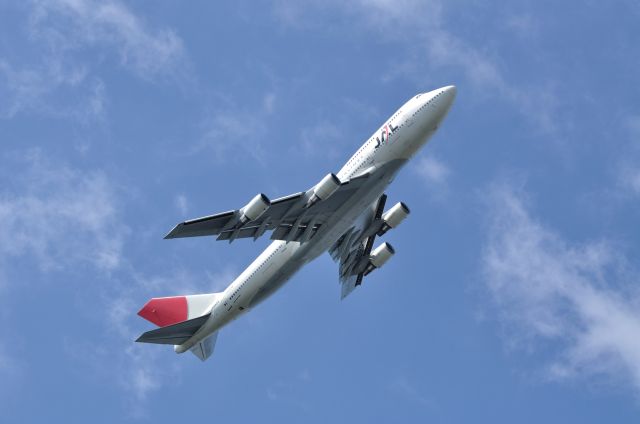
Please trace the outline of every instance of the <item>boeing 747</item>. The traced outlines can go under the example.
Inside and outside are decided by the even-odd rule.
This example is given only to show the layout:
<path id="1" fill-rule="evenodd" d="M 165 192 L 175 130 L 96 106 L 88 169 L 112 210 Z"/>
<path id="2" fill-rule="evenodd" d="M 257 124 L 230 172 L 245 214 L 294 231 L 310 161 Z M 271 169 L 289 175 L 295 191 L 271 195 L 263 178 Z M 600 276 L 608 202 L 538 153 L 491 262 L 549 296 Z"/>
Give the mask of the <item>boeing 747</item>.
<path id="1" fill-rule="evenodd" d="M 167 235 L 166 239 L 203 236 L 216 236 L 218 240 L 232 241 L 242 238 L 259 238 L 269 231 L 272 242 L 223 292 L 206 294 L 153 298 L 137 314 L 160 327 L 142 334 L 136 341 L 141 342 L 174 345 L 175 352 L 182 353 L 189 350 L 204 361 L 211 355 L 220 329 L 264 300 L 280 288 L 303 266 L 327 251 L 338 264 L 342 299 L 350 294 L 371 273 L 385 264 L 396 252 L 387 241 L 373 249 L 375 239 L 396 227 L 409 215 L 409 209 L 402 201 L 385 210 L 387 197 L 384 192 L 399 171 L 434 134 L 450 109 L 456 96 L 456 86 L 448 86 L 414 96 L 399 109 L 358 149 L 337 174 L 329 173 L 318 184 L 306 191 L 271 200 L 265 194 L 258 194 L 243 208 L 178 223 Z"/>

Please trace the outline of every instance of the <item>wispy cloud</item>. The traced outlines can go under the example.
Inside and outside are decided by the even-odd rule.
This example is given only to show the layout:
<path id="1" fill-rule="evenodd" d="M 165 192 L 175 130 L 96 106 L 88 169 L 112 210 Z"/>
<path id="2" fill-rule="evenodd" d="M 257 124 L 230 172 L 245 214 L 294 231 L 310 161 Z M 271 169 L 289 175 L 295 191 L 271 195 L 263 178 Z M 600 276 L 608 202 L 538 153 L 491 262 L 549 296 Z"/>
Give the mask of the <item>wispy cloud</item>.
<path id="1" fill-rule="evenodd" d="M 290 376 L 287 378 L 282 378 L 270 384 L 266 389 L 266 395 L 269 400 L 273 402 L 281 402 L 300 409 L 306 410 L 309 408 L 309 404 L 305 401 L 301 401 L 298 395 L 312 380 L 312 375 L 308 369 L 303 369 L 294 376 Z"/>
<path id="2" fill-rule="evenodd" d="M 293 148 L 295 150 L 294 154 L 301 154 L 307 157 L 330 159 L 336 160 L 340 157 L 341 151 L 339 147 L 344 134 L 340 127 L 334 123 L 327 121 L 322 121 L 310 127 L 304 128 L 301 130 L 299 143 L 296 143 Z"/>
<path id="3" fill-rule="evenodd" d="M 555 352 L 551 363 L 547 364 L 548 376 L 554 379 L 603 376 L 628 382 L 640 394 L 640 342 L 637 336 L 640 332 L 640 291 L 635 283 L 638 278 L 637 273 L 629 269 L 622 252 L 607 242 L 571 243 L 532 217 L 527 209 L 524 195 L 508 186 L 494 187 L 488 198 L 489 216 L 488 238 L 482 258 L 482 265 L 487 287 L 495 302 L 500 318 L 508 329 L 507 338 L 514 347 L 528 344 Z"/>
<path id="4" fill-rule="evenodd" d="M 4 344 L 0 343 L 0 408 L 6 409 L 12 401 L 13 397 L 22 386 L 21 382 L 23 379 L 27 370 L 29 369 L 24 362 L 20 360 L 18 355 L 9 353 Z M 3 334 L 7 334 L 3 327 Z"/>
<path id="5" fill-rule="evenodd" d="M 449 189 L 452 172 L 448 165 L 443 161 L 432 154 L 420 157 L 415 163 L 411 165 L 411 169 L 420 179 L 424 188 L 430 195 L 430 199 L 438 201 L 443 201 L 447 199 L 450 191 Z"/>
<path id="6" fill-rule="evenodd" d="M 35 0 L 20 8 L 28 23 L 26 33 L 27 37 L 19 40 L 22 49 L 30 53 L 18 58 L 6 56 L 0 58 L 0 117 L 13 118 L 17 113 L 34 112 L 56 117 L 78 120 L 81 124 L 104 119 L 108 102 L 107 84 L 104 70 L 105 62 L 113 55 L 119 67 L 147 81 L 167 79 L 178 81 L 186 80 L 188 63 L 182 41 L 172 30 L 165 28 L 153 28 L 122 3 L 115 1 L 100 2 L 91 0 L 59 0 L 47 1 Z"/>
<path id="7" fill-rule="evenodd" d="M 187 361 L 197 360 L 190 354 L 184 354 L 181 358 L 176 358 L 171 346 L 163 346 L 135 343 L 134 341 L 140 334 L 140 327 L 152 328 L 141 324 L 141 318 L 135 314 L 146 300 L 153 297 L 214 292 L 219 291 L 230 283 L 235 275 L 234 269 L 227 267 L 216 273 L 194 273 L 189 270 L 178 268 L 164 274 L 160 273 L 152 275 L 137 271 L 130 265 L 126 265 L 118 278 L 111 279 L 109 286 L 101 288 L 102 294 L 98 300 L 104 313 L 104 331 L 96 333 L 99 340 L 82 340 L 66 339 L 67 354 L 98 379 L 122 389 L 125 408 L 132 417 L 143 417 L 147 414 L 150 400 L 155 392 L 159 391 L 169 382 L 174 385 L 179 381 L 183 364 Z"/>
<path id="8" fill-rule="evenodd" d="M 36 259 L 38 266 L 43 269 L 58 269 L 74 263 L 84 262 L 106 271 L 116 269 L 120 264 L 126 228 L 119 221 L 113 186 L 102 172 L 83 172 L 50 162 L 37 150 L 32 150 L 19 160 L 23 170 L 15 174 L 15 168 L 2 170 L 4 181 L 9 181 L 7 173 L 12 173 L 11 184 L 4 185 L 0 192 L 0 219 L 10 230 L 0 234 L 0 260 L 5 261 L 11 257 L 27 254 Z"/>
<path id="9" fill-rule="evenodd" d="M 554 86 L 549 84 L 530 86 L 510 81 L 501 68 L 500 63 L 504 62 L 498 52 L 490 52 L 457 34 L 447 25 L 445 4 L 439 0 L 432 0 L 427 2 L 407 0 L 401 9 L 394 2 L 381 0 L 371 3 L 363 2 L 359 12 L 384 36 L 397 38 L 406 41 L 405 45 L 414 46 L 426 52 L 426 60 L 415 60 L 423 55 L 418 54 L 410 59 L 414 64 L 408 68 L 412 73 L 422 75 L 425 69 L 451 68 L 459 70 L 474 89 L 490 97 L 498 96 L 517 107 L 525 118 L 532 120 L 538 129 L 554 134 L 558 129 L 553 116 L 558 107 L 559 100 L 554 93 Z"/>
<path id="10" fill-rule="evenodd" d="M 615 169 L 618 179 L 618 186 L 625 195 L 629 195 L 635 197 L 640 195 L 640 115 L 633 114 L 622 121 L 622 125 L 629 137 L 629 142 L 625 144 L 624 155 L 615 165 Z"/>
<path id="11" fill-rule="evenodd" d="M 10 119 L 22 112 L 35 112 L 62 118 L 70 118 L 83 123 L 104 119 L 107 97 L 103 80 L 95 76 L 90 76 L 86 68 L 81 65 L 73 64 L 65 64 L 55 59 L 48 59 L 44 63 L 18 68 L 5 60 L 0 60 L 0 94 L 2 98 L 0 105 L 0 118 Z M 57 97 L 62 91 L 67 95 L 62 98 Z"/>
<path id="12" fill-rule="evenodd" d="M 634 195 L 640 195 L 640 167 L 635 166 L 631 165 L 620 165 L 619 168 L 619 180 L 620 184 L 625 191 L 629 192 Z"/>
<path id="13" fill-rule="evenodd" d="M 429 408 L 433 408 L 435 403 L 434 400 L 426 396 L 419 390 L 416 387 L 406 376 L 399 376 L 393 380 L 389 386 L 389 390 L 410 401 L 415 402 L 424 407 Z"/>
<path id="14" fill-rule="evenodd" d="M 71 51 L 78 51 L 84 48 L 105 46 L 114 49 L 117 53 L 122 66 L 131 70 L 144 79 L 151 79 L 161 75 L 169 75 L 179 71 L 184 62 L 185 53 L 182 41 L 171 29 L 153 29 L 126 6 L 118 1 L 68 0 L 41 1 L 36 0 L 30 22 L 31 36 L 48 44 L 51 51 L 58 55 Z"/>
<path id="15" fill-rule="evenodd" d="M 175 206 L 178 211 L 183 217 L 186 216 L 189 210 L 189 203 L 187 197 L 183 194 L 179 194 L 175 196 L 174 201 Z"/>
<path id="16" fill-rule="evenodd" d="M 425 183 L 432 185 L 442 185 L 446 183 L 451 174 L 451 170 L 445 163 L 431 155 L 421 158 L 416 164 L 414 168 L 417 173 L 424 179 Z"/>
<path id="17" fill-rule="evenodd" d="M 170 380 L 175 381 L 179 376 L 180 361 L 172 361 L 170 367 L 163 363 L 164 358 L 173 357 L 170 347 L 149 346 L 133 343 L 139 333 L 139 318 L 135 313 L 148 298 L 172 295 L 216 292 L 227 286 L 236 275 L 234 267 L 228 266 L 215 273 L 195 273 L 187 269 L 175 267 L 166 272 L 148 273 L 126 259 L 125 250 L 130 231 L 122 222 L 122 207 L 118 189 L 106 175 L 99 171 L 83 171 L 49 159 L 38 149 L 16 155 L 4 159 L 5 168 L 0 171 L 0 177 L 7 182 L 0 191 L 0 218 L 9 230 L 0 235 L 0 269 L 12 268 L 15 258 L 22 258 L 53 277 L 53 273 L 68 273 L 71 268 L 76 271 L 86 265 L 90 270 L 96 286 L 91 289 L 96 302 L 104 313 L 103 330 L 94 333 L 100 340 L 81 340 L 65 339 L 68 354 L 92 375 L 122 388 L 129 412 L 135 416 L 145 415 L 148 398 Z M 10 374 L 15 368 L 15 361 L 3 351 L 0 344 L 0 374 Z M 179 358 L 183 361 L 193 358 Z"/>
<path id="18" fill-rule="evenodd" d="M 534 84 L 511 80 L 501 65 L 506 62 L 500 53 L 478 45 L 474 40 L 469 40 L 448 25 L 448 4 L 440 0 L 408 0 L 394 1 L 384 0 L 360 1 L 347 3 L 327 1 L 294 5 L 287 3 L 275 3 L 275 16 L 285 24 L 296 29 L 313 21 L 316 15 L 325 13 L 329 10 L 355 18 L 348 20 L 351 29 L 361 29 L 369 33 L 373 31 L 378 36 L 388 41 L 399 43 L 403 53 L 391 61 L 382 77 L 385 82 L 399 77 L 412 79 L 421 84 L 425 84 L 425 75 L 434 74 L 435 70 L 454 70 L 456 74 L 465 78 L 464 82 L 478 93 L 488 98 L 498 98 L 518 109 L 525 119 L 530 120 L 535 130 L 556 134 L 559 130 L 557 121 L 554 117 L 559 108 L 559 100 L 553 80 Z M 533 16 L 514 21 L 513 25 L 521 29 L 526 25 L 533 25 Z"/>
<path id="19" fill-rule="evenodd" d="M 261 164 L 265 163 L 267 153 L 263 144 L 265 138 L 268 133 L 269 117 L 275 109 L 277 102 L 277 97 L 273 92 L 268 92 L 262 96 L 262 102 L 258 105 L 245 105 L 227 104 L 222 107 L 217 107 L 215 111 L 207 116 L 203 124 L 203 135 L 188 154 L 199 154 L 208 152 L 212 154 L 212 159 L 217 162 L 228 160 L 238 153 L 245 160 L 248 156 Z"/>

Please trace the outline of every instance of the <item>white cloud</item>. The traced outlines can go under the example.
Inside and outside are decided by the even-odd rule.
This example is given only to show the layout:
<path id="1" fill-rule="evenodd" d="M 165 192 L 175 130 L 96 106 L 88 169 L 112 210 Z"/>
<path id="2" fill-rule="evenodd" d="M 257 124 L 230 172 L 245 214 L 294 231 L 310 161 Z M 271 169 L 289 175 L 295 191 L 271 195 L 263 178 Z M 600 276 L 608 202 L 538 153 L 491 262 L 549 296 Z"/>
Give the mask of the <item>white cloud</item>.
<path id="1" fill-rule="evenodd" d="M 625 145 L 623 156 L 615 165 L 615 173 L 617 174 L 619 187 L 624 195 L 638 196 L 640 193 L 640 115 L 629 115 L 623 122 L 623 127 L 628 135 L 629 140 Z"/>
<path id="2" fill-rule="evenodd" d="M 268 93 L 264 96 L 263 101 L 263 108 L 266 113 L 269 114 L 273 113 L 275 109 L 277 97 L 274 93 Z"/>
<path id="3" fill-rule="evenodd" d="M 20 162 L 23 167 L 17 174 L 14 169 L 5 169 L 4 173 L 12 172 L 12 184 L 3 186 L 0 192 L 0 219 L 8 229 L 0 234 L 0 260 L 5 262 L 12 257 L 27 255 L 34 258 L 41 269 L 60 269 L 74 263 L 88 263 L 104 271 L 116 269 L 120 265 L 123 239 L 127 230 L 118 219 L 118 213 L 112 184 L 102 172 L 83 172 L 50 162 L 38 151 L 31 151 Z"/>
<path id="4" fill-rule="evenodd" d="M 302 129 L 300 135 L 300 141 L 292 146 L 296 154 L 301 154 L 307 157 L 337 160 L 342 152 L 339 148 L 344 137 L 344 133 L 339 126 L 332 122 L 326 121 L 322 121 L 312 126 Z"/>
<path id="5" fill-rule="evenodd" d="M 507 17 L 505 21 L 505 26 L 514 33 L 520 37 L 525 38 L 534 38 L 538 36 L 540 32 L 540 22 L 532 15 L 528 13 L 521 14 L 514 14 Z"/>
<path id="6" fill-rule="evenodd" d="M 62 118 L 69 118 L 76 119 L 82 123 L 102 119 L 105 114 L 106 92 L 104 83 L 101 79 L 88 75 L 86 67 L 78 65 L 64 64 L 54 59 L 47 59 L 43 63 L 30 67 L 16 68 L 5 60 L 0 60 L 0 94 L 4 100 L 0 104 L 0 118 L 12 118 L 19 113 L 27 111 L 33 111 Z M 55 98 L 61 92 L 66 92 L 65 98 Z"/>
<path id="7" fill-rule="evenodd" d="M 433 408 L 435 403 L 434 400 L 422 394 L 408 378 L 404 376 L 398 376 L 393 380 L 389 386 L 389 389 L 393 392 L 411 401 L 415 402 L 424 407 Z"/>
<path id="8" fill-rule="evenodd" d="M 36 0 L 30 22 L 31 33 L 33 38 L 41 40 L 48 44 L 51 50 L 59 54 L 88 47 L 105 46 L 114 48 L 118 53 L 121 65 L 133 71 L 142 78 L 149 79 L 159 75 L 175 72 L 181 67 L 185 56 L 182 40 L 170 29 L 152 29 L 141 19 L 123 4 L 117 1 L 69 0 L 50 0 L 44 1 Z"/>
<path id="9" fill-rule="evenodd" d="M 199 154 L 203 152 L 211 152 L 215 161 L 220 162 L 230 159 L 232 155 L 240 154 L 244 161 L 248 156 L 261 164 L 265 163 L 267 153 L 263 145 L 264 139 L 268 133 L 268 127 L 271 119 L 269 116 L 275 109 L 277 98 L 272 92 L 264 94 L 262 104 L 238 106 L 234 104 L 219 107 L 204 121 L 202 137 L 188 154 Z"/>
<path id="10" fill-rule="evenodd" d="M 427 61 L 421 61 L 411 56 L 411 61 L 417 63 L 413 68 L 415 74 L 424 75 L 424 68 L 454 68 L 460 70 L 474 89 L 490 97 L 498 96 L 517 107 L 525 118 L 532 120 L 538 129 L 552 133 L 557 131 L 557 125 L 552 118 L 559 102 L 553 91 L 553 87 L 548 85 L 533 87 L 515 83 L 508 80 L 500 66 L 502 59 L 497 52 L 490 52 L 457 35 L 446 24 L 446 7 L 440 0 L 424 2 L 407 0 L 402 14 L 398 14 L 395 2 L 387 1 L 375 1 L 372 8 L 368 2 L 363 2 L 361 11 L 380 31 L 384 36 L 404 39 L 409 46 L 416 46 L 427 53 Z M 388 16 L 398 19 L 400 24 L 395 24 Z M 411 31 L 407 31 L 407 26 L 411 26 Z"/>
<path id="11" fill-rule="evenodd" d="M 179 194 L 175 196 L 174 203 L 177 209 L 182 216 L 186 216 L 188 212 L 189 208 L 188 200 L 184 194 Z"/>
<path id="12" fill-rule="evenodd" d="M 186 56 L 182 41 L 172 30 L 164 28 L 156 29 L 152 28 L 119 1 L 67 0 L 56 0 L 48 1 L 34 0 L 27 9 L 28 19 L 28 38 L 21 40 L 23 49 L 29 53 L 24 56 L 37 58 L 26 62 L 22 56 L 18 59 L 0 58 L 0 95 L 3 100 L 0 104 L 0 117 L 11 118 L 22 112 L 36 112 L 62 118 L 76 119 L 82 123 L 104 118 L 107 95 L 105 80 L 97 74 L 107 58 L 114 53 L 121 67 L 146 80 L 157 80 L 161 78 L 184 80 L 187 73 Z"/>
<path id="13" fill-rule="evenodd" d="M 303 369 L 294 376 L 292 376 L 281 378 L 270 384 L 266 389 L 266 395 L 269 400 L 275 402 L 281 402 L 300 409 L 307 410 L 309 406 L 307 402 L 299 400 L 299 394 L 304 391 L 305 387 L 309 385 L 312 381 L 312 375 L 308 369 Z"/>
<path id="14" fill-rule="evenodd" d="M 70 349 L 72 354 L 90 365 L 107 361 L 109 372 L 104 378 L 115 382 L 135 399 L 127 404 L 131 413 L 136 416 L 144 415 L 146 410 L 146 402 L 152 393 L 159 390 L 169 381 L 175 382 L 179 377 L 182 363 L 197 360 L 190 354 L 184 354 L 177 358 L 171 346 L 148 345 L 133 342 L 140 335 L 135 324 L 140 318 L 135 314 L 149 298 L 186 294 L 195 294 L 221 291 L 232 281 L 236 274 L 230 266 L 216 273 L 198 275 L 186 269 L 174 269 L 171 274 L 150 276 L 130 269 L 126 273 L 126 283 L 122 285 L 112 281 L 110 289 L 106 291 L 103 301 L 105 314 L 105 323 L 108 334 L 112 339 L 107 343 L 97 346 L 78 345 Z M 169 362 L 172 366 L 167 366 L 165 361 Z M 96 370 L 99 374 L 104 370 Z"/>
<path id="15" fill-rule="evenodd" d="M 69 356 L 87 371 L 88 376 L 122 387 L 128 411 L 135 416 L 145 415 L 149 397 L 170 381 L 178 381 L 180 366 L 185 361 L 196 359 L 189 354 L 177 359 L 170 346 L 151 346 L 134 343 L 142 326 L 136 313 L 148 298 L 172 295 L 215 292 L 221 290 L 231 282 L 236 274 L 230 265 L 215 273 L 196 274 L 187 269 L 173 268 L 170 273 L 149 275 L 127 261 L 124 250 L 129 231 L 123 224 L 116 188 L 103 173 L 95 171 L 81 171 L 50 160 L 37 149 L 21 156 L 5 157 L 5 168 L 0 170 L 1 180 L 11 182 L 0 188 L 0 219 L 6 227 L 0 238 L 0 268 L 11 277 L 16 257 L 45 271 L 53 279 L 51 272 L 76 272 L 85 265 L 89 267 L 92 282 L 109 282 L 90 289 L 93 299 L 98 291 L 96 303 L 103 314 L 103 330 L 95 333 L 95 340 L 85 338 L 81 341 L 64 338 Z M 19 363 L 6 353 L 0 343 L 0 376 L 13 376 L 20 370 Z M 15 284 L 8 289 L 18 289 Z M 96 274 L 95 269 L 105 272 Z"/>
<path id="16" fill-rule="evenodd" d="M 448 165 L 444 162 L 432 154 L 420 157 L 416 162 L 411 165 L 412 172 L 418 176 L 421 181 L 425 191 L 429 193 L 429 198 L 431 201 L 442 202 L 447 201 L 450 193 L 449 184 L 452 173 Z"/>
<path id="17" fill-rule="evenodd" d="M 451 174 L 449 167 L 443 162 L 431 155 L 420 158 L 414 167 L 416 171 L 428 185 L 442 185 L 446 183 Z"/>
<path id="18" fill-rule="evenodd" d="M 640 167 L 636 167 L 629 165 L 623 165 L 619 167 L 619 181 L 622 188 L 634 195 L 640 195 Z"/>
<path id="19" fill-rule="evenodd" d="M 640 292 L 634 282 L 639 279 L 626 266 L 623 255 L 611 245 L 604 242 L 570 243 L 531 217 L 521 194 L 508 187 L 498 187 L 488 196 L 490 221 L 488 239 L 482 258 L 484 275 L 488 289 L 493 298 L 512 344 L 518 346 L 529 344 L 537 347 L 539 352 L 548 346 L 555 354 L 548 367 L 548 376 L 557 379 L 603 376 L 609 379 L 627 381 L 640 393 Z"/>
<path id="20" fill-rule="evenodd" d="M 4 157 L 5 168 L 0 170 L 1 180 L 10 182 L 0 189 L 0 219 L 6 227 L 0 238 L 0 269 L 12 271 L 16 257 L 45 271 L 52 277 L 51 271 L 62 272 L 76 271 L 87 265 L 93 281 L 103 283 L 108 276 L 108 284 L 96 288 L 102 295 L 96 301 L 104 316 L 104 331 L 96 333 L 97 341 L 65 339 L 69 356 L 104 381 L 118 385 L 124 390 L 130 412 L 135 416 L 144 415 L 146 408 L 145 400 L 170 380 L 175 381 L 179 376 L 179 363 L 192 359 L 191 355 L 175 360 L 169 346 L 147 346 L 134 343 L 139 331 L 136 324 L 140 318 L 134 313 L 142 306 L 141 299 L 162 296 L 220 291 L 236 276 L 232 267 L 227 267 L 217 273 L 197 275 L 188 270 L 177 268 L 169 274 L 147 275 L 126 260 L 124 249 L 129 230 L 123 223 L 117 189 L 104 173 L 96 171 L 81 171 L 50 160 L 37 149 L 20 156 Z M 2 350 L 0 344 L 0 375 L 11 374 L 16 367 L 16 362 Z M 171 366 L 163 365 L 161 360 L 171 357 Z M 95 269 L 105 272 L 96 275 Z M 95 298 L 96 287 L 91 294 Z"/>
<path id="21" fill-rule="evenodd" d="M 159 363 L 158 355 L 162 353 L 158 350 L 152 350 L 145 346 L 133 342 L 139 335 L 129 324 L 138 317 L 132 313 L 139 310 L 142 305 L 137 305 L 125 290 L 106 304 L 106 323 L 111 335 L 115 337 L 118 342 L 111 342 L 116 349 L 108 348 L 104 353 L 116 361 L 116 372 L 112 375 L 116 376 L 117 382 L 128 392 L 134 395 L 136 401 L 131 405 L 136 416 L 144 410 L 144 405 L 139 404 L 146 400 L 151 393 L 160 389 L 166 380 L 173 376 L 170 370 L 164 369 Z M 154 346 L 158 348 L 170 348 L 170 346 Z"/>
<path id="22" fill-rule="evenodd" d="M 463 75 L 470 87 L 488 98 L 498 98 L 516 107 L 525 118 L 531 121 L 535 129 L 554 134 L 558 131 L 557 115 L 559 100 L 551 82 L 534 85 L 511 82 L 500 64 L 505 62 L 499 53 L 480 46 L 455 32 L 447 22 L 448 3 L 438 0 L 404 0 L 396 1 L 384 0 L 362 1 L 346 3 L 333 1 L 313 2 L 295 5 L 276 2 L 275 15 L 285 24 L 294 28 L 299 28 L 314 21 L 317 14 L 326 13 L 327 8 L 356 18 L 348 20 L 351 29 L 363 28 L 368 35 L 372 30 L 383 39 L 401 44 L 402 54 L 396 54 L 382 75 L 383 82 L 398 77 L 415 79 L 418 84 L 425 84 L 425 75 L 434 74 L 433 70 L 452 69 Z M 454 85 L 460 81 L 445 81 Z M 528 20 L 533 23 L 533 16 Z"/>
<path id="23" fill-rule="evenodd" d="M 0 375 L 12 374 L 17 370 L 17 365 L 14 359 L 9 356 L 6 352 L 4 345 L 0 345 Z"/>

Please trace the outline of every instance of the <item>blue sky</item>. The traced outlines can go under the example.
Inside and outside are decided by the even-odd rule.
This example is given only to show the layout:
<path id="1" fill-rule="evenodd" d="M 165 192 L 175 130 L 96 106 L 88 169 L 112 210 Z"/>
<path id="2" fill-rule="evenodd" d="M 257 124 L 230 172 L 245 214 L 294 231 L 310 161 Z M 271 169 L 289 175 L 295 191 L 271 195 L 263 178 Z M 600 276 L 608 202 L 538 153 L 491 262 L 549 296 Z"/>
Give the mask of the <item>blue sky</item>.
<path id="1" fill-rule="evenodd" d="M 165 422 L 212 420 L 304 422 L 638 422 L 640 391 L 640 236 L 638 222 L 640 195 L 639 19 L 638 2 L 430 1 L 189 2 L 54 0 L 0 3 L 0 217 L 4 225 L 0 245 L 0 413 L 10 422 Z M 328 172 L 336 172 L 361 143 L 411 95 L 449 84 L 459 86 L 455 106 L 432 142 L 406 167 L 389 190 L 390 202 L 405 201 L 413 211 L 408 221 L 384 237 L 399 253 L 346 300 L 340 303 L 336 266 L 326 254 L 302 270 L 282 291 L 221 332 L 214 356 L 205 363 L 162 347 L 132 343 L 140 333 L 152 327 L 135 314 L 150 297 L 222 290 L 267 244 L 268 240 L 216 243 L 209 239 L 161 240 L 177 221 L 242 206 L 259 191 L 273 198 L 308 188 Z"/>

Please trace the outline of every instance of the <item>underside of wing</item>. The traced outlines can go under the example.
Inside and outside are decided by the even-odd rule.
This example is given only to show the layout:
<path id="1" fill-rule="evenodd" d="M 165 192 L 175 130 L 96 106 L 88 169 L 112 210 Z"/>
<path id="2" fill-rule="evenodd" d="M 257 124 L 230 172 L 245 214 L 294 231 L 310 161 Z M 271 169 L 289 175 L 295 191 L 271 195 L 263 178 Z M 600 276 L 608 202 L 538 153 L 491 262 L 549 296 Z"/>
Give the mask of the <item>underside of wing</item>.
<path id="1" fill-rule="evenodd" d="M 333 259 L 339 263 L 339 279 L 342 287 L 341 292 L 341 298 L 343 299 L 354 290 L 357 286 L 361 284 L 375 238 L 381 216 L 386 203 L 387 196 L 384 193 L 373 206 L 373 213 L 369 216 L 367 225 L 360 231 L 353 227 L 343 235 L 329 251 Z"/>
<path id="2" fill-rule="evenodd" d="M 317 185 L 306 192 L 297 193 L 270 201 L 264 194 L 257 195 L 244 208 L 190 220 L 177 224 L 165 237 L 165 239 L 202 236 L 217 236 L 217 240 L 226 240 L 231 242 L 239 238 L 260 238 L 266 231 L 271 231 L 271 239 L 277 240 L 305 242 L 311 239 L 322 225 L 362 187 L 369 175 L 365 174 L 342 183 L 333 174 L 329 174 Z"/>
<path id="3" fill-rule="evenodd" d="M 376 237 L 385 234 L 389 229 L 397 227 L 409 214 L 409 209 L 404 203 L 399 202 L 387 211 L 383 213 L 387 198 L 385 193 L 372 206 L 371 213 L 366 217 L 367 223 L 362 229 L 352 228 L 342 235 L 329 251 L 333 259 L 339 263 L 339 280 L 342 286 L 341 291 L 341 298 L 343 299 L 362 283 L 365 277 L 374 270 L 381 267 L 393 256 L 395 252 L 392 246 L 386 242 L 373 249 Z"/>

